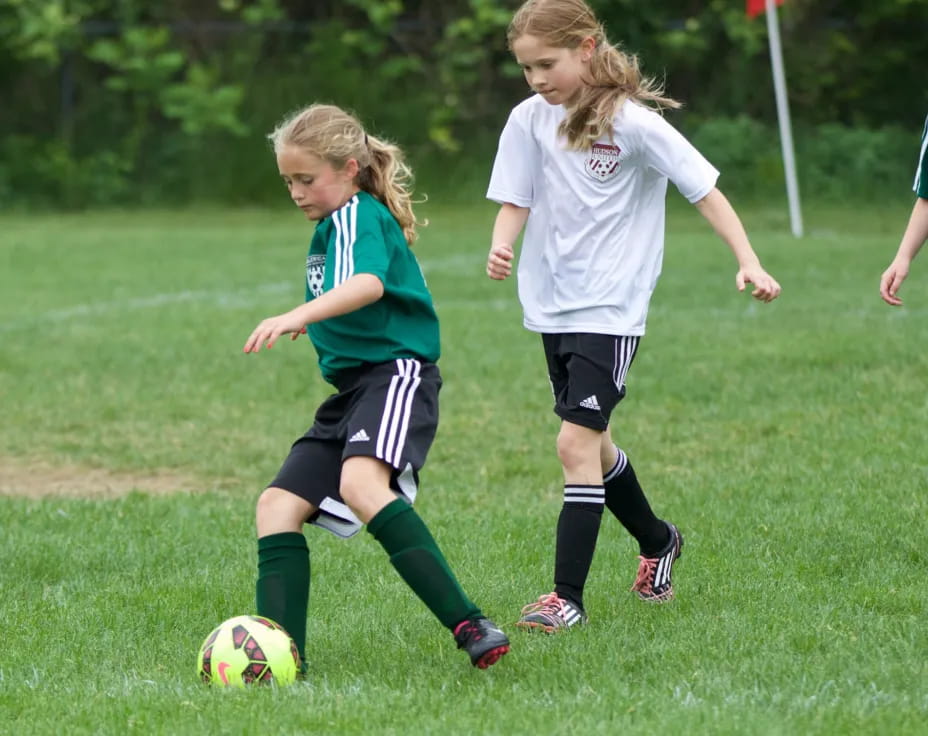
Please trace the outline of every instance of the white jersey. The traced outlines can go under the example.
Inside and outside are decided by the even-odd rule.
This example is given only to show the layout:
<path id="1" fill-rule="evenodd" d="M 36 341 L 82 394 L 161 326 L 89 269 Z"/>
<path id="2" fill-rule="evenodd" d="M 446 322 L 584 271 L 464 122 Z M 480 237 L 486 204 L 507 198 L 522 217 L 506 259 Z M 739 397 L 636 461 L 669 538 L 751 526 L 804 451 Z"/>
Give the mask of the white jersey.
<path id="1" fill-rule="evenodd" d="M 674 128 L 657 113 L 628 100 L 615 116 L 613 141 L 606 135 L 587 152 L 567 150 L 556 129 L 566 114 L 563 105 L 552 106 L 536 94 L 514 108 L 501 135 L 487 195 L 492 201 L 530 208 L 518 264 L 518 288 L 526 328 L 541 333 L 584 332 L 617 335 L 644 335 L 649 302 L 661 270 L 664 243 L 665 199 L 668 178 L 688 201 L 695 203 L 714 189 L 719 172 Z"/>

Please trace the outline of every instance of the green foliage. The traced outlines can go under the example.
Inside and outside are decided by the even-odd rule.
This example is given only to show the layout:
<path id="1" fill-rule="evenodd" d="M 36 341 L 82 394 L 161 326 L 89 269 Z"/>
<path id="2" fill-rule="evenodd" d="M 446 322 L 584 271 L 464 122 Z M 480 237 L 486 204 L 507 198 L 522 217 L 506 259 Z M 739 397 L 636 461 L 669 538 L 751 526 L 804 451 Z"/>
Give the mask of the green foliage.
<path id="1" fill-rule="evenodd" d="M 257 0 L 245 3 L 241 0 L 219 0 L 219 7 L 226 12 L 236 14 L 246 23 L 253 26 L 258 26 L 263 23 L 285 19 L 285 13 L 277 0 Z"/>
<path id="2" fill-rule="evenodd" d="M 112 90 L 133 95 L 138 99 L 154 98 L 162 88 L 185 63 L 184 55 L 177 50 L 169 48 L 170 36 L 168 29 L 163 27 L 149 28 L 136 27 L 126 29 L 119 38 L 99 40 L 87 49 L 87 57 L 109 67 L 110 73 L 105 83 Z"/>
<path id="3" fill-rule="evenodd" d="M 443 151 L 459 151 L 461 147 L 462 130 L 486 119 L 492 99 L 484 85 L 497 73 L 495 50 L 500 49 L 511 13 L 494 0 L 469 0 L 468 12 L 453 20 L 445 26 L 443 37 L 436 48 L 437 76 L 442 93 L 437 105 L 430 110 L 430 139 Z"/>
<path id="4" fill-rule="evenodd" d="M 396 20 L 404 10 L 404 4 L 402 0 L 348 0 L 347 4 L 362 10 L 366 16 L 372 30 L 382 39 L 390 33 Z"/>
<path id="5" fill-rule="evenodd" d="M 54 65 L 60 62 L 62 51 L 75 45 L 80 36 L 80 23 L 94 6 L 89 2 L 58 0 L 0 0 L 0 45 L 5 45 L 20 58 L 37 61 L 45 65 Z"/>
<path id="6" fill-rule="evenodd" d="M 918 132 L 892 126 L 869 130 L 831 123 L 817 126 L 802 126 L 794 130 L 795 155 L 801 195 L 812 202 L 896 198 L 907 196 L 917 155 Z M 779 130 L 743 116 L 735 119 L 715 118 L 699 122 L 687 122 L 687 131 L 692 142 L 721 172 L 719 186 L 726 192 L 739 197 L 760 198 L 783 195 L 785 183 Z"/>
<path id="7" fill-rule="evenodd" d="M 911 184 L 916 165 L 920 131 L 906 130 L 897 126 L 888 126 L 873 131 L 829 123 L 819 126 L 797 144 L 797 156 L 800 162 L 804 190 L 814 197 L 822 196 L 833 200 L 858 198 L 867 193 L 877 198 L 887 195 L 903 199 L 911 198 Z"/>
<path id="8" fill-rule="evenodd" d="M 215 130 L 229 132 L 239 136 L 247 135 L 251 130 L 240 120 L 238 112 L 245 96 L 241 85 L 223 85 L 218 83 L 218 73 L 215 69 L 194 63 L 187 67 L 185 81 L 164 86 L 159 95 L 163 114 L 168 118 L 178 120 L 184 133 L 192 137 L 199 137 Z"/>
<path id="9" fill-rule="evenodd" d="M 120 153 L 106 149 L 80 156 L 75 154 L 62 142 L 57 140 L 41 141 L 31 136 L 12 136 L 0 141 L 0 202 L 28 202 L 34 205 L 63 209 L 127 203 L 126 181 L 131 172 L 130 166 Z M 29 192 L 29 198 L 23 196 L 23 192 Z"/>
<path id="10" fill-rule="evenodd" d="M 691 142 L 721 171 L 719 186 L 731 195 L 750 197 L 759 197 L 782 192 L 783 186 L 782 164 L 775 131 L 755 120 L 742 116 L 734 119 L 714 118 L 694 126 L 690 133 Z"/>
<path id="11" fill-rule="evenodd" d="M 422 61 L 414 56 L 399 56 L 388 53 L 392 40 L 374 24 L 351 28 L 339 19 L 317 24 L 308 42 L 299 50 L 299 59 L 314 59 L 313 64 L 298 64 L 288 77 L 291 103 L 285 104 L 278 98 L 273 109 L 274 118 L 282 117 L 289 110 L 316 101 L 336 103 L 359 114 L 375 133 L 391 139 L 424 140 L 428 137 L 427 111 L 434 103 L 434 93 L 427 87 Z"/>
<path id="12" fill-rule="evenodd" d="M 184 133 L 191 136 L 200 136 L 216 128 L 244 136 L 249 130 L 238 118 L 238 109 L 245 93 L 240 85 L 219 84 L 217 68 L 194 62 L 190 63 L 181 51 L 170 47 L 169 29 L 160 28 L 129 28 L 117 39 L 104 39 L 96 42 L 87 51 L 88 58 L 106 65 L 112 74 L 105 80 L 108 88 L 131 97 L 137 125 L 141 127 L 155 108 L 167 118 L 178 120 Z M 175 82 L 176 74 L 186 66 L 184 78 Z M 143 137 L 136 128 L 136 138 Z"/>
<path id="13" fill-rule="evenodd" d="M 0 163 L 0 201 L 5 205 L 53 201 L 82 206 L 100 202 L 99 192 L 117 193 L 116 202 L 167 202 L 208 196 L 232 203 L 262 198 L 267 151 L 263 136 L 285 112 L 319 99 L 354 109 L 373 130 L 399 142 L 429 170 L 461 172 L 487 168 L 493 142 L 512 106 L 529 92 L 506 46 L 505 29 L 518 0 L 449 0 L 441 4 L 396 0 L 290 3 L 279 0 L 179 0 L 158 4 L 129 0 L 0 0 L 0 96 L 13 114 L 0 116 L 0 139 L 13 137 L 44 162 L 17 155 Z M 899 143 L 920 128 L 928 105 L 928 92 L 910 59 L 919 58 L 928 28 L 928 5 L 922 0 L 849 0 L 843 3 L 791 0 L 779 9 L 789 92 L 804 187 L 818 195 L 843 197 L 886 187 L 904 168 Z M 642 3 L 637 0 L 591 0 L 612 41 L 639 57 L 644 73 L 664 80 L 669 94 L 685 102 L 684 126 L 724 168 L 725 180 L 759 196 L 782 187 L 765 19 L 747 19 L 743 3 L 721 0 Z M 50 170 L 66 160 L 62 174 L 40 185 L 29 169 Z M 80 169 L 89 166 L 109 182 L 91 192 Z M 854 146 L 856 160 L 840 166 L 840 146 Z"/>

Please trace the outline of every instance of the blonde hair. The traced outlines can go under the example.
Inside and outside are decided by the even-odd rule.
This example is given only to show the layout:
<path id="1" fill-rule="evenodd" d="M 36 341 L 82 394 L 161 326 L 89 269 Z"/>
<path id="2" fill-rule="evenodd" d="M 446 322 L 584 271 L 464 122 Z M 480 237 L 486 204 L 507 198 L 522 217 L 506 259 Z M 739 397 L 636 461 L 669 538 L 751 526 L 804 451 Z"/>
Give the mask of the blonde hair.
<path id="1" fill-rule="evenodd" d="M 663 86 L 654 79 L 642 76 L 636 56 L 626 54 L 608 42 L 604 29 L 584 0 L 527 0 L 515 13 L 509 25 L 507 36 L 510 48 L 515 40 L 524 35 L 535 36 L 550 47 L 577 49 L 585 39 L 592 38 L 595 44 L 589 67 L 591 79 L 587 79 L 574 99 L 568 102 L 568 115 L 558 128 L 558 134 L 566 137 L 568 148 L 575 150 L 589 150 L 594 142 L 606 134 L 612 137 L 614 115 L 626 99 L 632 99 L 657 109 L 680 107 L 680 103 L 664 95 Z"/>
<path id="2" fill-rule="evenodd" d="M 334 105 L 313 104 L 291 115 L 276 127 L 268 136 L 276 154 L 285 146 L 295 146 L 321 158 L 340 171 L 352 157 L 360 164 L 356 183 L 359 188 L 373 195 L 387 207 L 400 226 L 407 242 L 410 246 L 417 239 L 416 226 L 422 224 L 417 221 L 412 208 L 412 171 L 405 161 L 401 149 L 393 143 L 367 134 L 356 117 Z"/>

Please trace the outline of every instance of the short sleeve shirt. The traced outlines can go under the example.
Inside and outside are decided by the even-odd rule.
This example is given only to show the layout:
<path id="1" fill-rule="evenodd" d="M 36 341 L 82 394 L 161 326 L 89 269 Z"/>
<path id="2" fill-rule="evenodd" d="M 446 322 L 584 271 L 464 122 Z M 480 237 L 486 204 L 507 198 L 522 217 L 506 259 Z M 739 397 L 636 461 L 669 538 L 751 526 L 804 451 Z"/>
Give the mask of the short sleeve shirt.
<path id="1" fill-rule="evenodd" d="M 543 333 L 584 332 L 629 335 L 644 335 L 648 305 L 660 273 L 663 253 L 666 187 L 669 179 L 689 202 L 698 201 L 714 189 L 719 172 L 661 115 L 629 100 L 616 114 L 611 140 L 608 135 L 594 143 L 590 151 L 570 151 L 556 131 L 566 112 L 562 105 L 550 105 L 536 94 L 513 109 L 501 135 L 487 195 L 490 200 L 530 208 L 518 264 L 518 287 L 526 328 Z"/>
<path id="2" fill-rule="evenodd" d="M 308 335 L 316 349 L 322 374 L 332 384 L 339 371 L 358 367 L 366 363 L 380 363 L 399 358 L 415 358 L 436 363 L 440 353 L 439 326 L 432 299 L 417 259 L 407 243 L 399 225 L 386 206 L 367 192 L 360 191 L 340 208 L 319 222 L 311 242 L 306 262 L 306 300 L 310 301 L 343 283 L 355 274 L 368 273 L 377 276 L 384 285 L 384 293 L 381 299 L 354 312 L 330 318 L 308 326 Z"/>

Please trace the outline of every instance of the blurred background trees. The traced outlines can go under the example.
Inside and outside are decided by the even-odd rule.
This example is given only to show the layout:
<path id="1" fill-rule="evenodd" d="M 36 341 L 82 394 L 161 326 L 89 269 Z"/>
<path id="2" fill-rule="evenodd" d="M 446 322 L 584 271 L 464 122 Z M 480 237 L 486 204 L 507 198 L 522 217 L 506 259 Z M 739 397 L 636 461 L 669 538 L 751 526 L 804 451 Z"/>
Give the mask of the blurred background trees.
<path id="1" fill-rule="evenodd" d="M 480 194 L 486 181 L 498 133 L 512 105 L 527 95 L 527 88 L 505 45 L 505 28 L 518 0 L 163 0 L 0 0 L 0 206 L 80 207 L 111 204 L 264 203 L 281 199 L 265 135 L 285 113 L 315 99 L 353 108 L 371 129 L 400 142 L 409 152 L 424 188 Z M 919 73 L 928 35 L 928 0 L 787 0 L 779 11 L 803 196 L 835 197 L 905 196 L 928 103 L 928 81 Z M 687 104 L 669 116 L 723 172 L 725 190 L 745 196 L 780 196 L 783 186 L 765 22 L 746 18 L 743 0 L 591 0 L 612 41 L 638 56 L 646 73 L 664 78 L 669 93 Z"/>

